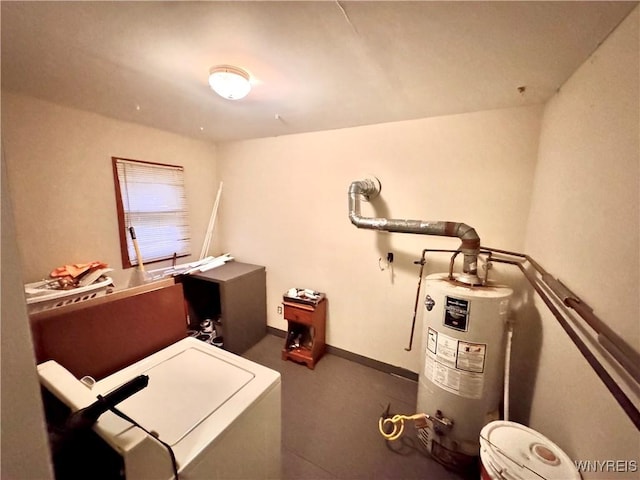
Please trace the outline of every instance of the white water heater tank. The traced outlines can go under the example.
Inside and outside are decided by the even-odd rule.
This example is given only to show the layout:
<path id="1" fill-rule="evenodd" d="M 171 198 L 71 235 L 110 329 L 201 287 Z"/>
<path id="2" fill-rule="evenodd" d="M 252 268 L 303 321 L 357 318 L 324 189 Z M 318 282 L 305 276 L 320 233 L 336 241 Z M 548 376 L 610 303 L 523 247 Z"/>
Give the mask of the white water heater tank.
<path id="1" fill-rule="evenodd" d="M 513 290 L 504 286 L 471 286 L 449 279 L 449 274 L 432 274 L 425 279 L 425 311 L 423 316 L 422 355 L 422 364 L 419 376 L 417 411 L 437 418 L 419 431 L 420 439 L 432 456 L 442 463 L 453 468 L 463 470 L 470 467 L 479 455 L 479 437 L 481 429 L 488 423 L 499 418 L 499 409 L 502 396 L 505 347 L 509 302 Z"/>

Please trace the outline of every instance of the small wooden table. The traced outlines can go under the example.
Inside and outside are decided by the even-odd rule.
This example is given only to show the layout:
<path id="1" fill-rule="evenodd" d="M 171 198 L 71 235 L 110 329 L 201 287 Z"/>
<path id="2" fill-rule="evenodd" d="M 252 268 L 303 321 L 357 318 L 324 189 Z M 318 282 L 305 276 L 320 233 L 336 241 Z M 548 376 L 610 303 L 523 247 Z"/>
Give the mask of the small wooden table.
<path id="1" fill-rule="evenodd" d="M 287 301 L 283 301 L 284 311 L 284 317 L 288 322 L 287 338 L 282 353 L 282 360 L 289 359 L 293 361 L 306 364 L 308 368 L 313 369 L 325 351 L 326 300 L 326 298 L 322 298 L 318 303 L 313 305 Z"/>

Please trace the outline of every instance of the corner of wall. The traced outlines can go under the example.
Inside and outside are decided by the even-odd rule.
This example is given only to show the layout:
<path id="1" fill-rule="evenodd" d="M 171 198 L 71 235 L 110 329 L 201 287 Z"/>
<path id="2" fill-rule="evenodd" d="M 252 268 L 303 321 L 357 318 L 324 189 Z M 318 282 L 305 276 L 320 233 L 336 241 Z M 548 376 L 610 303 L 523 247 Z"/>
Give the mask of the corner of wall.
<path id="1" fill-rule="evenodd" d="M 637 293 L 640 282 L 640 215 L 638 179 L 640 175 L 640 84 L 640 55 L 639 51 L 640 7 L 636 7 L 609 37 L 571 77 L 545 107 L 530 211 L 526 229 L 525 250 L 555 277 L 559 278 L 594 309 L 595 313 L 617 333 L 631 341 L 636 349 L 640 347 L 640 302 Z M 540 318 L 538 327 L 541 347 L 530 411 L 530 425 L 555 441 L 577 460 L 637 460 L 637 430 L 541 302 L 535 302 Z M 638 474 L 634 472 L 620 472 L 619 478 Z M 585 331 L 590 338 L 594 334 L 586 326 Z"/>

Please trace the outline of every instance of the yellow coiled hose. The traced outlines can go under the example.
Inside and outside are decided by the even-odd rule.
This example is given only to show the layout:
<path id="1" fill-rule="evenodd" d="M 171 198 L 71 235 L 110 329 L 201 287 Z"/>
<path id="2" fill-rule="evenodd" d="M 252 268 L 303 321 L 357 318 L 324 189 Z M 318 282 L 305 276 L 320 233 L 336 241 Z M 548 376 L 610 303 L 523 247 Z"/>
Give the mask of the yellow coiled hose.
<path id="1" fill-rule="evenodd" d="M 425 420 L 427 416 L 423 413 L 419 413 L 409 416 L 399 414 L 386 418 L 380 417 L 378 426 L 381 434 L 387 441 L 395 441 L 403 434 L 405 421 L 412 420 L 416 421 L 419 420 Z M 384 428 L 391 424 L 392 428 L 391 432 L 387 433 Z"/>

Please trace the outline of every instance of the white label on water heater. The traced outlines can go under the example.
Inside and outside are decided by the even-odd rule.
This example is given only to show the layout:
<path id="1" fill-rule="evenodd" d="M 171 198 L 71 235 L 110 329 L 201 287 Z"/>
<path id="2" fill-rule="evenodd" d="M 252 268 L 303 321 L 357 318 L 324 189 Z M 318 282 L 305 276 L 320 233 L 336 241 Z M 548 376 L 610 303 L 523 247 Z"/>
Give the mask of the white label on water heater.
<path id="1" fill-rule="evenodd" d="M 460 341 L 429 328 L 427 336 L 427 348 L 425 362 L 425 376 L 442 389 L 466 398 L 478 399 L 482 397 L 484 378 L 484 368 L 486 353 L 486 344 L 473 343 Z"/>
<path id="2" fill-rule="evenodd" d="M 460 341 L 458 345 L 458 352 L 456 366 L 459 369 L 471 372 L 483 373 L 484 369 L 484 365 L 486 353 L 486 344 L 464 342 Z"/>
<path id="3" fill-rule="evenodd" d="M 445 364 L 454 368 L 456 364 L 458 345 L 458 340 L 436 332 L 437 333 L 436 348 L 435 356 L 436 356 L 438 362 Z"/>
<path id="4" fill-rule="evenodd" d="M 437 343 L 438 332 L 437 332 L 431 328 L 428 328 L 427 339 L 427 349 L 433 353 L 435 354 L 436 353 Z"/>

